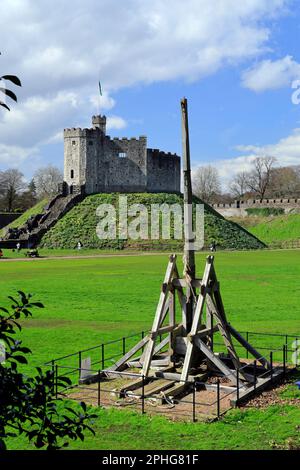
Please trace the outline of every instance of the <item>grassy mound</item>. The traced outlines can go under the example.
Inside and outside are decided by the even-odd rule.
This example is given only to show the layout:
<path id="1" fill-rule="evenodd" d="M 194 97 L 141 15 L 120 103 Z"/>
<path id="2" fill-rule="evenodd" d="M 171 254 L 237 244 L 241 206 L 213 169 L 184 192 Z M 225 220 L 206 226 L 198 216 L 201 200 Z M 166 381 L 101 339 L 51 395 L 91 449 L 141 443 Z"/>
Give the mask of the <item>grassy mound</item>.
<path id="1" fill-rule="evenodd" d="M 19 217 L 7 226 L 0 230 L 0 237 L 4 235 L 4 234 L 8 228 L 17 228 L 22 226 L 30 217 L 44 212 L 44 208 L 47 204 L 49 202 L 48 199 L 43 199 L 34 206 L 26 211 Z"/>
<path id="2" fill-rule="evenodd" d="M 57 223 L 49 232 L 44 235 L 40 245 L 47 248 L 74 248 L 80 240 L 85 248 L 113 249 L 122 249 L 126 248 L 137 249 L 145 249 L 160 250 L 164 247 L 167 249 L 182 250 L 182 242 L 173 238 L 173 227 L 171 227 L 171 240 L 134 240 L 130 239 L 124 240 L 102 240 L 97 237 L 96 231 L 96 227 L 100 220 L 96 213 L 97 208 L 102 204 L 112 204 L 116 209 L 117 223 L 119 216 L 118 210 L 119 204 L 119 193 L 113 193 L 111 194 L 97 194 L 86 197 L 83 201 L 78 204 L 61 219 Z M 235 223 L 226 220 L 212 209 L 208 206 L 205 206 L 205 245 L 207 246 L 214 240 L 219 248 L 234 249 L 256 249 L 263 248 L 264 244 L 246 230 Z M 135 204 L 142 204 L 146 206 L 150 212 L 150 206 L 153 204 L 183 204 L 183 200 L 182 196 L 162 193 L 158 194 L 144 193 L 135 193 L 131 194 L 127 194 L 128 200 L 128 206 Z M 194 198 L 194 204 L 202 202 L 198 199 Z"/>
<path id="3" fill-rule="evenodd" d="M 275 242 L 282 242 L 296 240 L 300 240 L 300 214 L 292 214 L 290 215 L 285 215 L 266 219 L 257 224 L 253 226 L 248 228 L 251 233 L 263 240 L 266 244 L 271 244 Z"/>

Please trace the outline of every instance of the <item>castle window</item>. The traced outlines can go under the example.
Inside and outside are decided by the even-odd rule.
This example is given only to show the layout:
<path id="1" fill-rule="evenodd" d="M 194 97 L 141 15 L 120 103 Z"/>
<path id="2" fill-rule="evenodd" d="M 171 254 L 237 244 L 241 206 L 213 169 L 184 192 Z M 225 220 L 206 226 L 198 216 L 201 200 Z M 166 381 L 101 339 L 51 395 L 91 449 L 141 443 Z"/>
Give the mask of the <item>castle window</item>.
<path id="1" fill-rule="evenodd" d="M 72 142 L 73 147 L 75 144 L 76 146 L 76 141 L 74 139 Z"/>
<path id="2" fill-rule="evenodd" d="M 71 170 L 70 174 L 70 178 L 73 179 L 74 177 L 74 170 Z"/>
<path id="3" fill-rule="evenodd" d="M 123 152 L 120 152 L 118 155 L 119 158 L 127 158 L 127 153 Z"/>

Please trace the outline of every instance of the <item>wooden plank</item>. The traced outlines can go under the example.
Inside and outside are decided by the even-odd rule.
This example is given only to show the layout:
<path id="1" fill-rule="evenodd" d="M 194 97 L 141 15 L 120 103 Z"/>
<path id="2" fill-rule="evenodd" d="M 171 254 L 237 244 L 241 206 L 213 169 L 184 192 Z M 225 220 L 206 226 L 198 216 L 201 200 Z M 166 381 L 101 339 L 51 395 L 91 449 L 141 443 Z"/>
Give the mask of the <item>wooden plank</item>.
<path id="1" fill-rule="evenodd" d="M 195 279 L 191 280 L 191 283 L 187 283 L 186 279 L 180 278 L 174 278 L 172 281 L 172 285 L 177 288 L 179 287 L 184 288 L 191 284 L 193 288 L 201 288 L 202 280 L 200 279 Z"/>
<path id="2" fill-rule="evenodd" d="M 166 272 L 164 280 L 164 288 L 161 293 L 160 296 L 155 316 L 151 332 L 155 334 L 159 328 L 161 324 L 162 317 L 167 300 L 167 296 L 170 288 L 170 283 L 174 273 L 174 268 L 176 265 L 176 255 L 171 255 L 169 263 Z M 148 376 L 152 357 L 155 345 L 155 337 L 150 337 L 149 341 L 145 350 L 145 358 L 142 373 L 144 376 Z"/>
<path id="3" fill-rule="evenodd" d="M 165 382 L 156 385 L 155 387 L 146 389 L 144 395 L 146 397 L 152 396 L 157 394 L 173 386 L 174 385 L 174 381 L 163 381 Z"/>
<path id="4" fill-rule="evenodd" d="M 249 351 L 249 353 L 253 355 L 263 366 L 269 369 L 270 367 L 270 363 L 263 357 L 262 357 L 260 353 L 243 338 L 229 323 L 228 327 L 231 333 L 242 346 Z"/>
<path id="5" fill-rule="evenodd" d="M 119 392 L 121 397 L 122 396 L 123 396 L 126 391 L 130 391 L 138 389 L 139 387 L 143 385 L 143 378 L 139 378 L 131 382 L 130 382 L 125 386 L 121 388 Z M 146 379 L 144 379 L 144 385 L 147 383 Z"/>
<path id="6" fill-rule="evenodd" d="M 180 373 L 172 372 L 156 371 L 158 372 L 155 372 L 155 376 L 158 377 L 163 378 L 167 380 L 173 380 L 177 382 L 179 382 L 181 378 L 181 374 Z M 209 372 L 203 372 L 205 373 L 201 373 L 194 375 L 189 375 L 187 381 L 189 382 L 193 382 L 196 380 L 200 382 L 206 380 L 209 375 Z"/>
<path id="7" fill-rule="evenodd" d="M 201 330 L 200 329 L 197 333 L 197 336 L 201 338 L 205 337 L 209 335 L 218 331 L 218 326 L 216 325 L 211 329 L 212 328 L 208 328 Z"/>
<path id="8" fill-rule="evenodd" d="M 206 295 L 206 288 L 210 277 L 211 269 L 213 262 L 213 257 L 209 256 L 207 259 L 203 277 L 203 284 L 198 299 L 194 316 L 191 330 L 190 335 L 192 337 L 196 335 L 198 330 L 201 316 L 205 301 Z M 182 382 L 185 382 L 189 373 L 190 365 L 192 357 L 193 348 L 194 346 L 192 341 L 189 341 L 187 345 L 187 349 L 183 367 L 182 372 L 181 378 Z"/>
<path id="9" fill-rule="evenodd" d="M 166 333 L 172 332 L 174 329 L 178 327 L 178 323 L 177 325 L 169 325 L 159 328 L 156 333 L 158 335 L 156 336 L 161 335 L 162 335 Z"/>
<path id="10" fill-rule="evenodd" d="M 129 351 L 118 361 L 112 366 L 108 369 L 105 369 L 105 372 L 110 371 L 116 371 L 121 367 L 135 354 L 149 341 L 149 337 L 147 336 L 142 339 Z"/>

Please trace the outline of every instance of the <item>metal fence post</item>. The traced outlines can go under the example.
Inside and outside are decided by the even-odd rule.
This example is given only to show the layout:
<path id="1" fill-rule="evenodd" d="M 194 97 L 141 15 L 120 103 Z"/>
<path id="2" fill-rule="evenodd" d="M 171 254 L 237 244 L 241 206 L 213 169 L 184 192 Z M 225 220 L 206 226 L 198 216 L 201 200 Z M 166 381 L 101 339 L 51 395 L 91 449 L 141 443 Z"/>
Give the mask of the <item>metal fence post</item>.
<path id="1" fill-rule="evenodd" d="M 98 371 L 98 407 L 100 407 L 100 401 L 101 387 L 100 383 L 101 371 Z"/>
<path id="2" fill-rule="evenodd" d="M 286 346 L 284 343 L 283 348 L 283 373 L 285 376 L 286 372 Z"/>
<path id="3" fill-rule="evenodd" d="M 219 419 L 220 415 L 220 381 L 218 378 L 217 385 L 217 416 Z"/>
<path id="4" fill-rule="evenodd" d="M 126 339 L 124 336 L 122 339 L 123 354 L 123 357 L 126 353 Z"/>
<path id="5" fill-rule="evenodd" d="M 273 381 L 273 353 L 271 350 L 270 355 L 270 361 L 271 377 L 271 384 Z"/>
<path id="6" fill-rule="evenodd" d="M 55 370 L 55 395 L 57 399 L 58 397 L 58 366 L 56 363 Z"/>
<path id="7" fill-rule="evenodd" d="M 196 383 L 194 383 L 193 386 L 193 421 L 195 424 L 196 420 Z"/>
<path id="8" fill-rule="evenodd" d="M 145 398 L 144 393 L 145 381 L 145 377 L 143 374 L 142 379 L 142 398 L 141 396 L 142 400 L 142 414 L 145 414 L 145 400 L 144 402 Z"/>
<path id="9" fill-rule="evenodd" d="M 51 366 L 53 378 L 52 385 L 52 393 L 56 392 L 55 391 L 55 362 L 53 359 L 51 362 Z"/>
<path id="10" fill-rule="evenodd" d="M 101 347 L 101 358 L 102 366 L 102 370 L 104 370 L 105 366 L 104 348 L 104 344 L 102 344 Z"/>
<path id="11" fill-rule="evenodd" d="M 255 359 L 254 364 L 254 391 L 256 391 L 256 386 L 257 370 L 257 362 Z"/>
<path id="12" fill-rule="evenodd" d="M 249 333 L 247 330 L 246 337 L 247 342 L 249 345 Z M 249 352 L 247 348 L 246 350 L 246 357 L 248 360 L 249 356 Z"/>

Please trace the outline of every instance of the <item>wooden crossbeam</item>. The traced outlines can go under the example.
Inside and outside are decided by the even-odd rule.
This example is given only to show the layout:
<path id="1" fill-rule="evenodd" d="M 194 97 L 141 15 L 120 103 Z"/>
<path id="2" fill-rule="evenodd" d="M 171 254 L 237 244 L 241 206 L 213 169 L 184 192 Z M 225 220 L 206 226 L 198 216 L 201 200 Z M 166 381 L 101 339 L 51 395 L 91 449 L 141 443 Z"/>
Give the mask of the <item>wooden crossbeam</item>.
<path id="1" fill-rule="evenodd" d="M 174 278 L 172 281 L 172 285 L 177 288 L 177 287 L 186 288 L 188 285 L 186 279 Z M 197 288 L 201 288 L 202 280 L 200 279 L 195 279 L 191 281 L 191 283 L 192 287 Z"/>

